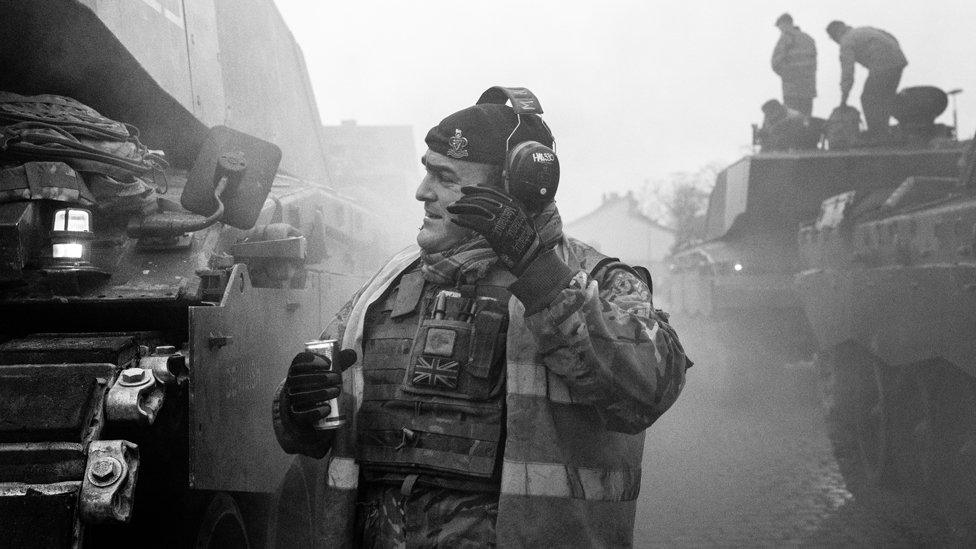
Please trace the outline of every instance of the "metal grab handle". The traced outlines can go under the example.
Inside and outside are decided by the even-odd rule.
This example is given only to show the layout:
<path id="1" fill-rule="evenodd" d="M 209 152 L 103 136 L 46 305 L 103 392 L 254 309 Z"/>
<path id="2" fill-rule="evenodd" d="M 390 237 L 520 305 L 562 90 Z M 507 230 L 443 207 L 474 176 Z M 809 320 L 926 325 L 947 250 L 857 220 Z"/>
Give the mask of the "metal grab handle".
<path id="1" fill-rule="evenodd" d="M 208 337 L 208 345 L 210 349 L 219 348 L 223 347 L 233 342 L 233 336 L 229 335 L 224 335 L 217 333 L 211 332 Z"/>

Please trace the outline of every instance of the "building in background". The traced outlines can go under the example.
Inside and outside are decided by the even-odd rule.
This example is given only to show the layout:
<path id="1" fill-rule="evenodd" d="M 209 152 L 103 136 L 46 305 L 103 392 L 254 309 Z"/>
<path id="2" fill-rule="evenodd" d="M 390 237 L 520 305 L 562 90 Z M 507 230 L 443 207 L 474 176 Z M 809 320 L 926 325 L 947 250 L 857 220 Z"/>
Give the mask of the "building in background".
<path id="1" fill-rule="evenodd" d="M 648 266 L 655 275 L 663 272 L 661 267 L 675 240 L 675 231 L 649 218 L 640 212 L 637 201 L 632 192 L 622 195 L 615 193 L 604 194 L 602 204 L 593 211 L 565 225 L 567 235 L 583 241 L 600 251 L 611 254 L 626 263 Z"/>
<path id="2" fill-rule="evenodd" d="M 396 234 L 402 236 L 404 246 L 416 237 L 416 221 L 419 217 L 421 206 L 414 198 L 414 193 L 422 175 L 411 126 L 359 126 L 355 120 L 343 120 L 339 126 L 323 126 L 323 142 L 327 160 L 330 180 L 338 190 L 377 210 L 390 224 Z"/>
<path id="3" fill-rule="evenodd" d="M 357 187 L 399 194 L 408 193 L 412 195 L 419 181 L 420 165 L 414 142 L 412 126 L 359 126 L 355 120 L 343 120 L 339 126 L 322 126 L 326 154 L 329 161 L 329 173 L 336 185 L 346 189 Z"/>

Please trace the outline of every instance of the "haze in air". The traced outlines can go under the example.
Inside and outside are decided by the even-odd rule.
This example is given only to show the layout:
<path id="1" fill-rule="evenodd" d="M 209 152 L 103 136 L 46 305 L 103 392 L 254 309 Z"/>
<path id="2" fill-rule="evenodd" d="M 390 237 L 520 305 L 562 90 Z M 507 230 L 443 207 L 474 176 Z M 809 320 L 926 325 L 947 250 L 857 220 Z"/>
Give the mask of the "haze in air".
<path id="1" fill-rule="evenodd" d="M 760 104 L 780 94 L 780 79 L 769 68 L 769 58 L 779 33 L 772 23 L 785 10 L 818 42 L 818 92 L 813 114 L 826 117 L 839 100 L 838 49 L 823 30 L 832 19 L 882 28 L 897 36 L 909 61 L 901 86 L 928 84 L 966 90 L 958 98 L 960 136 L 971 136 L 976 118 L 976 71 L 970 70 L 971 34 L 967 24 L 976 19 L 976 4 L 964 0 L 922 1 L 865 1 L 825 0 L 817 3 L 751 0 L 732 3 L 615 1 L 598 3 L 549 1 L 526 3 L 507 0 L 486 4 L 436 0 L 414 3 L 373 0 L 351 3 L 275 0 L 304 52 L 324 125 L 352 119 L 363 125 L 412 125 L 419 155 L 424 149 L 422 136 L 445 114 L 472 104 L 486 87 L 499 84 L 528 86 L 539 96 L 556 137 L 563 173 L 558 200 L 565 219 L 572 220 L 592 210 L 604 192 L 639 190 L 646 181 L 659 181 L 676 171 L 693 172 L 712 162 L 729 163 L 750 150 L 750 124 L 761 121 Z M 856 105 L 867 72 L 858 67 L 852 101 Z M 939 121 L 951 124 L 951 106 Z"/>

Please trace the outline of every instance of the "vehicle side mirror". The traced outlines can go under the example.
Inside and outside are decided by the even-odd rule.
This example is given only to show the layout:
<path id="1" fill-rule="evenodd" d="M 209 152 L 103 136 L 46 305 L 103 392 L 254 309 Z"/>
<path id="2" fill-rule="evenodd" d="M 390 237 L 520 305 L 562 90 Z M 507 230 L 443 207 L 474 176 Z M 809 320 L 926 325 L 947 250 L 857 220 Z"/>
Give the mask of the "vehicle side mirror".
<path id="1" fill-rule="evenodd" d="M 208 133 L 189 173 L 181 198 L 181 206 L 194 213 L 205 216 L 212 216 L 219 211 L 222 202 L 224 211 L 218 220 L 242 230 L 248 230 L 254 227 L 274 180 L 281 158 L 281 149 L 269 142 L 224 126 L 215 126 Z M 223 193 L 216 191 L 223 184 Z M 219 193 L 220 203 L 216 197 Z"/>

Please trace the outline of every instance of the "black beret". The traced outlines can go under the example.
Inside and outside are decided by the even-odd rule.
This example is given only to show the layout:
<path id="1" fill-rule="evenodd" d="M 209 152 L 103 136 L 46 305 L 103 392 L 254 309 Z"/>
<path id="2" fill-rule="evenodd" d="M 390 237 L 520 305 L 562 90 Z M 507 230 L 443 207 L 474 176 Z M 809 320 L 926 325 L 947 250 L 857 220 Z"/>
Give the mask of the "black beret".
<path id="1" fill-rule="evenodd" d="M 486 103 L 473 106 L 451 114 L 429 130 L 425 141 L 430 150 L 458 160 L 499 166 L 504 163 L 506 155 L 506 140 L 518 123 L 517 116 L 510 106 L 498 104 Z M 553 137 L 539 116 L 534 114 L 522 114 L 521 124 L 509 144 L 513 149 L 516 144 L 526 141 L 537 141 L 548 147 L 553 146 Z"/>

